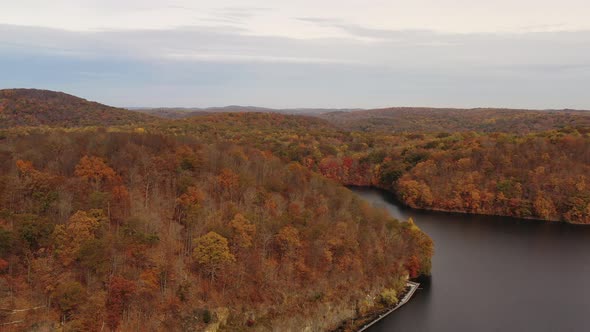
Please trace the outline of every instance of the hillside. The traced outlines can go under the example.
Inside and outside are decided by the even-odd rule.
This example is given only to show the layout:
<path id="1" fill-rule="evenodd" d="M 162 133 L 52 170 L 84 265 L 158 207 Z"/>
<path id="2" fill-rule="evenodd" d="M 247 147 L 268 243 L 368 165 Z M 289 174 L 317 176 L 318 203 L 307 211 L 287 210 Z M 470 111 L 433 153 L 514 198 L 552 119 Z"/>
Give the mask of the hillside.
<path id="1" fill-rule="evenodd" d="M 235 137 L 241 137 L 245 135 L 258 135 L 261 139 L 265 136 L 271 136 L 277 132 L 289 132 L 294 134 L 308 132 L 324 131 L 333 132 L 339 129 L 327 121 L 313 116 L 281 114 L 279 113 L 265 113 L 241 112 L 239 113 L 215 113 L 183 119 L 168 121 L 163 120 L 152 124 L 152 128 L 165 128 L 165 130 L 171 130 L 178 134 L 216 135 L 218 137 L 230 138 Z"/>
<path id="2" fill-rule="evenodd" d="M 227 319 L 227 330 L 328 330 L 376 305 L 382 299 L 391 300 L 403 289 L 405 277 L 429 273 L 433 242 L 411 222 L 402 223 L 391 218 L 385 210 L 375 209 L 348 190 L 295 163 L 288 164 L 266 152 L 226 143 L 205 144 L 198 138 L 84 129 L 70 130 L 45 129 L 0 140 L 0 309 L 0 324 L 8 324 L 17 330 L 111 331 L 203 331 L 210 325 Z"/>
<path id="3" fill-rule="evenodd" d="M 319 116 L 344 129 L 365 131 L 402 132 L 448 132 L 467 131 L 490 132 L 508 132 L 521 133 L 557 129 L 568 127 L 590 127 L 590 111 L 564 110 L 528 110 L 483 108 L 469 109 L 400 107 L 348 112 L 330 112 Z"/>
<path id="4" fill-rule="evenodd" d="M 0 128 L 7 128 L 17 126 L 37 126 L 41 125 L 66 127 L 87 126 L 106 126 L 130 124 L 152 121 L 154 117 L 147 115 L 101 104 L 60 92 L 32 89 L 6 89 L 0 91 Z"/>
<path id="5" fill-rule="evenodd" d="M 588 180 L 589 113 L 581 111 L 541 111 L 486 109 L 473 110 L 405 108 L 333 113 L 320 117 L 284 114 L 273 112 L 215 112 L 183 119 L 162 119 L 141 125 L 147 132 L 196 139 L 205 144 L 229 143 L 270 152 L 286 162 L 297 162 L 309 169 L 346 185 L 374 186 L 391 190 L 406 204 L 418 208 L 565 221 L 575 223 L 590 223 L 590 198 L 587 194 Z M 350 125 L 372 120 L 376 124 L 360 132 L 343 128 L 341 120 L 351 118 Z M 75 109 L 75 105 L 63 103 L 64 108 Z M 377 115 L 382 115 L 385 119 L 377 121 Z M 451 135 L 440 131 L 455 131 Z M 506 131 L 501 134 L 487 131 Z M 73 97 L 67 100 L 80 101 Z"/>
<path id="6" fill-rule="evenodd" d="M 267 150 L 286 161 L 296 161 L 310 169 L 345 185 L 374 186 L 390 190 L 409 206 L 426 209 L 565 221 L 573 223 L 590 223 L 590 198 L 588 194 L 590 165 L 590 128 L 584 128 L 577 122 L 570 123 L 573 128 L 519 133 L 458 132 L 454 133 L 414 133 L 360 132 L 342 130 L 321 119 L 291 115 L 256 113 L 224 113 L 182 120 L 155 123 L 149 130 L 196 137 L 205 142 L 225 141 Z"/>
<path id="7" fill-rule="evenodd" d="M 294 115 L 299 115 L 318 116 L 322 114 L 333 112 L 350 112 L 358 109 L 337 109 L 315 108 L 297 108 L 277 109 L 260 107 L 231 105 L 232 106 L 201 108 L 130 108 L 130 110 L 144 113 L 164 118 L 172 119 L 189 118 L 194 116 L 207 115 L 219 113 L 276 113 Z"/>
<path id="8" fill-rule="evenodd" d="M 264 113 L 275 112 L 276 110 L 267 108 L 246 106 L 239 106 L 233 105 L 231 106 L 203 108 L 176 108 L 172 107 L 154 108 L 130 108 L 130 110 L 152 115 L 157 116 L 162 118 L 173 119 L 188 118 L 196 116 L 207 115 L 218 113 L 240 113 L 253 112 Z"/>
<path id="9" fill-rule="evenodd" d="M 139 112 L 166 119 L 179 119 L 202 115 L 208 115 L 213 113 L 198 109 L 172 108 L 130 108 L 131 111 Z"/>

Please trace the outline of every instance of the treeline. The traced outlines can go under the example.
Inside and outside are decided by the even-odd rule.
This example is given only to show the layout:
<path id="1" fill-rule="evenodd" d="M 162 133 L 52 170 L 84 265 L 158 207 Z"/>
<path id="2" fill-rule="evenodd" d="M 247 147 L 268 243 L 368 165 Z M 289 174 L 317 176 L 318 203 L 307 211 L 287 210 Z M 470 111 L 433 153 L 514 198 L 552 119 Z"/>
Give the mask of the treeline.
<path id="1" fill-rule="evenodd" d="M 385 211 L 375 209 L 345 189 L 295 163 L 286 163 L 267 152 L 226 142 L 208 144 L 198 137 L 151 134 L 140 128 L 134 132 L 83 129 L 72 131 L 35 129 L 24 132 L 13 131 L 0 140 L 0 322 L 5 329 L 37 330 L 62 328 L 66 330 L 202 330 L 209 324 L 225 320 L 232 330 L 254 328 L 279 330 L 293 328 L 327 329 L 365 310 L 379 301 L 392 301 L 391 295 L 403 287 L 405 277 L 429 272 L 433 242 L 412 223 L 402 223 L 390 218 Z"/>

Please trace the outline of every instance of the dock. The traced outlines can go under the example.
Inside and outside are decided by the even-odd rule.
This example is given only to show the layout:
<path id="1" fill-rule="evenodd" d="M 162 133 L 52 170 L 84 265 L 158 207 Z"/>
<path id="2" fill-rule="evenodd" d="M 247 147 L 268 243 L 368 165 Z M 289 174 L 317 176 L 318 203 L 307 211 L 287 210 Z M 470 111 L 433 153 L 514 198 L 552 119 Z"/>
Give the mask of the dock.
<path id="1" fill-rule="evenodd" d="M 398 303 L 395 307 L 386 312 L 382 314 L 377 318 L 368 324 L 359 329 L 358 332 L 362 332 L 366 330 L 393 312 L 398 309 L 409 301 L 415 292 L 418 288 L 420 284 L 415 282 L 409 281 L 407 281 L 406 286 L 411 288 L 410 289 L 405 295 Z"/>

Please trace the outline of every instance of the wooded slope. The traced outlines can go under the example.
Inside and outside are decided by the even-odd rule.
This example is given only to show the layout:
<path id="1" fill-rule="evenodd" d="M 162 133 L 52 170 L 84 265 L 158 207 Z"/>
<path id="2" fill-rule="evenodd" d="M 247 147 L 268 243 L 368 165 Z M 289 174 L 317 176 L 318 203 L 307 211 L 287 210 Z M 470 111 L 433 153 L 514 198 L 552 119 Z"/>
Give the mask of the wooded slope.
<path id="1" fill-rule="evenodd" d="M 401 132 L 429 132 L 427 133 L 464 131 L 524 133 L 571 127 L 590 126 L 590 111 L 562 110 L 531 110 L 509 109 L 480 108 L 472 109 L 425 108 L 399 107 L 350 112 L 333 112 L 320 115 L 320 117 L 344 129 L 364 131 Z"/>
<path id="2" fill-rule="evenodd" d="M 37 126 L 41 125 L 66 127 L 87 126 L 105 126 L 141 123 L 154 120 L 156 118 L 145 114 L 108 106 L 59 92 L 33 89 L 6 89 L 0 91 L 0 128 L 7 128 L 17 126 Z"/>
<path id="3" fill-rule="evenodd" d="M 389 217 L 386 211 L 373 208 L 345 188 L 295 163 L 288 164 L 266 152 L 225 142 L 207 143 L 196 137 L 81 129 L 71 131 L 40 129 L 8 136 L 0 141 L 0 306 L 0 323 L 19 321 L 23 316 L 18 309 L 38 308 L 26 312 L 26 319 L 9 326 L 19 330 L 41 329 L 92 330 L 199 330 L 229 314 L 229 330 L 238 330 L 250 327 L 273 330 L 328 329 L 370 307 L 384 291 L 388 299 L 404 286 L 403 276 L 429 272 L 432 241 L 412 223 L 401 223 Z"/>
<path id="4" fill-rule="evenodd" d="M 405 203 L 413 207 L 429 209 L 565 221 L 576 223 L 590 223 L 590 129 L 577 124 L 578 129 L 569 128 L 529 133 L 482 133 L 467 132 L 445 133 L 405 133 L 357 132 L 338 129 L 328 123 L 311 118 L 274 114 L 220 114 L 187 120 L 155 124 L 151 130 L 190 135 L 209 142 L 222 140 L 267 150 L 287 161 L 297 161 L 308 168 L 343 184 L 381 187 L 391 190 Z"/>

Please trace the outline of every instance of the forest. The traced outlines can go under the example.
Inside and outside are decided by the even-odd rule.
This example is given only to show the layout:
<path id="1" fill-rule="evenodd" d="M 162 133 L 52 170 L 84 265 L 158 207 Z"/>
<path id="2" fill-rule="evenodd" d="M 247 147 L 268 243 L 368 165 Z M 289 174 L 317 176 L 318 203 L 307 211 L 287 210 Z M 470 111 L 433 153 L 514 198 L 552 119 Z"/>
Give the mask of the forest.
<path id="1" fill-rule="evenodd" d="M 48 126 L 73 127 L 99 124 L 105 126 L 127 124 L 153 121 L 157 119 L 149 115 L 108 106 L 60 92 L 34 89 L 5 89 L 0 91 L 0 129 L 18 126 Z"/>
<path id="2" fill-rule="evenodd" d="M 567 127 L 590 127 L 590 113 L 586 111 L 571 110 L 567 109 L 561 110 L 540 110 L 485 108 L 465 109 L 447 108 L 398 107 L 350 112 L 328 112 L 318 115 L 321 117 L 345 129 L 359 131 L 404 132 L 425 132 L 429 133 L 444 132 L 460 132 L 471 131 L 491 133 L 496 132 L 527 133 Z"/>
<path id="3" fill-rule="evenodd" d="M 90 330 L 152 331 L 169 330 L 199 331 L 216 322 L 225 321 L 227 329 L 282 330 L 305 326 L 322 330 L 334 328 L 342 321 L 370 309 L 385 294 L 402 291 L 405 278 L 429 273 L 433 244 L 413 223 L 402 223 L 389 217 L 385 211 L 373 208 L 346 189 L 296 163 L 285 163 L 270 153 L 229 143 L 205 143 L 194 137 L 150 134 L 139 128 L 130 132 L 83 128 L 78 130 L 42 129 L 12 133 L 0 141 L 0 322 L 19 330 L 62 329 L 67 331 Z"/>
<path id="4" fill-rule="evenodd" d="M 159 122 L 151 124 L 150 130 L 194 136 L 206 141 L 221 140 L 270 151 L 275 155 L 288 162 L 294 161 L 343 185 L 372 186 L 390 190 L 405 204 L 415 208 L 457 212 L 497 215 L 585 224 L 590 221 L 590 126 L 565 127 L 526 133 L 511 132 L 493 133 L 467 131 L 454 132 L 422 133 L 417 132 L 395 133 L 347 131 L 314 117 L 309 117 L 268 113 L 228 113 L 196 117 L 180 121 Z"/>
<path id="5" fill-rule="evenodd" d="M 206 329 L 267 331 L 296 329 L 331 330 L 344 321 L 396 301 L 396 295 L 403 291 L 406 279 L 428 274 L 435 244 L 411 221 L 396 221 L 386 211 L 370 206 L 342 185 L 366 186 L 387 189 L 407 206 L 423 209 L 506 216 L 586 224 L 590 223 L 590 130 L 587 115 L 580 111 L 505 111 L 494 109 L 466 110 L 380 110 L 324 113 L 318 116 L 265 112 L 205 112 L 193 117 L 162 118 L 103 105 L 57 92 L 21 89 L 0 91 L 0 326 L 5 330 L 122 331 L 201 330 Z"/>

